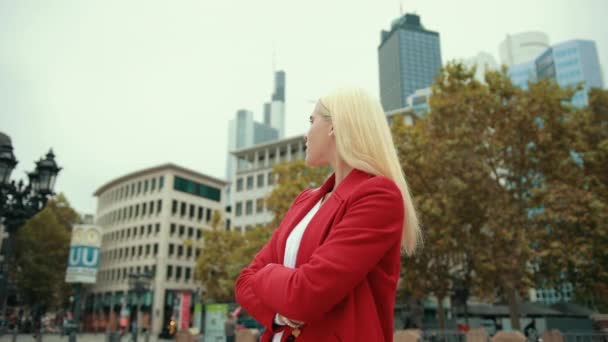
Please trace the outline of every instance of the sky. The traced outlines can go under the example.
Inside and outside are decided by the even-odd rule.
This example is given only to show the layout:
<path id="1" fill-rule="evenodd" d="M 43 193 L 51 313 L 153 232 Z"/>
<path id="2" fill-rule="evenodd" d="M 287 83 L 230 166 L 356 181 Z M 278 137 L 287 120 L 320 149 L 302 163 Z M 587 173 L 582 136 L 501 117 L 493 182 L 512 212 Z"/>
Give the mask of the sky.
<path id="1" fill-rule="evenodd" d="M 339 86 L 359 86 L 379 97 L 377 50 L 381 30 L 387 30 L 401 12 L 419 14 L 425 28 L 439 32 L 443 62 L 471 57 L 484 50 L 498 59 L 498 45 L 507 35 L 527 31 L 542 31 L 548 34 L 552 44 L 571 39 L 588 39 L 596 42 L 606 84 L 608 80 L 608 0 L 520 0 L 500 1 L 478 0 L 331 0 L 243 0 L 235 1 L 183 0 L 160 1 L 146 0 L 0 0 L 0 131 L 11 137 L 18 164 L 12 178 L 26 180 L 25 172 L 34 170 L 34 162 L 52 148 L 61 167 L 55 190 L 64 193 L 75 209 L 82 213 L 96 213 L 95 190 L 108 181 L 137 170 L 170 162 L 219 178 L 225 178 L 228 123 L 239 109 L 253 110 L 256 120 L 262 121 L 262 104 L 270 98 L 273 87 L 273 70 L 286 70 L 286 136 L 302 135 L 307 129 L 307 119 L 317 98 Z"/>

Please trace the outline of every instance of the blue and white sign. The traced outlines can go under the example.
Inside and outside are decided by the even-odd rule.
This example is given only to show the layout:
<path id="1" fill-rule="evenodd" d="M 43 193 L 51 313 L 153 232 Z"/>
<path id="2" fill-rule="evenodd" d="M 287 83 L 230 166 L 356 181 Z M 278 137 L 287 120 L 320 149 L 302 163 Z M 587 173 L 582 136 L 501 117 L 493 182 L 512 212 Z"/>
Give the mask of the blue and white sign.
<path id="1" fill-rule="evenodd" d="M 72 233 L 72 237 L 70 245 L 70 253 L 68 259 L 68 265 L 66 275 L 66 282 L 71 283 L 95 283 L 100 258 L 101 236 L 101 228 L 93 225 L 74 225 Z"/>

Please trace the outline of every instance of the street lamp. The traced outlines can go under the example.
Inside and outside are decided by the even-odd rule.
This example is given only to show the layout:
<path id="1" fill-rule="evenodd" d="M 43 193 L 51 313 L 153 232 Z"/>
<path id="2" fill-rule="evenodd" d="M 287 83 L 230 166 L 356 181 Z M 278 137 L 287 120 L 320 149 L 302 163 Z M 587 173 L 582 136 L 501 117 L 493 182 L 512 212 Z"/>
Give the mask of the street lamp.
<path id="1" fill-rule="evenodd" d="M 55 162 L 55 156 L 51 149 L 44 158 L 37 161 L 35 170 L 28 173 L 29 184 L 25 185 L 21 179 L 18 183 L 10 180 L 11 174 L 18 162 L 13 153 L 13 148 L 10 137 L 0 131 L 0 220 L 8 234 L 8 239 L 2 246 L 4 253 L 4 263 L 0 277 L 0 296 L 5 309 L 8 295 L 7 265 L 12 261 L 16 232 L 23 223 L 43 209 L 49 197 L 53 195 L 53 190 L 57 175 L 61 169 Z"/>
<path id="2" fill-rule="evenodd" d="M 141 298 L 144 293 L 149 289 L 150 283 L 153 278 L 153 274 L 150 272 L 145 272 L 141 273 L 131 273 L 128 275 L 129 279 L 129 287 L 135 291 L 137 303 L 136 308 L 136 312 L 135 325 L 133 328 L 133 340 L 137 341 L 139 327 L 141 304 Z M 149 327 L 146 336 L 146 341 L 148 340 L 149 332 Z"/>

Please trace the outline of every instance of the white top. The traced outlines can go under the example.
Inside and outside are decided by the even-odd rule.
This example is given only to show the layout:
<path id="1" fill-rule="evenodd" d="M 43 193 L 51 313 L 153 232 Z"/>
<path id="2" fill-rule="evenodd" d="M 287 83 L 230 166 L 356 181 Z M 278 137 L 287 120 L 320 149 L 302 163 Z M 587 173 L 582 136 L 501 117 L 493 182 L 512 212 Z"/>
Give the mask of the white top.
<path id="1" fill-rule="evenodd" d="M 302 219 L 291 232 L 286 242 L 283 266 L 290 268 L 295 268 L 296 261 L 298 252 L 302 237 L 309 223 L 312 219 L 320 207 L 322 199 L 321 198 Z M 283 331 L 274 334 L 272 342 L 280 342 L 283 335 Z"/>

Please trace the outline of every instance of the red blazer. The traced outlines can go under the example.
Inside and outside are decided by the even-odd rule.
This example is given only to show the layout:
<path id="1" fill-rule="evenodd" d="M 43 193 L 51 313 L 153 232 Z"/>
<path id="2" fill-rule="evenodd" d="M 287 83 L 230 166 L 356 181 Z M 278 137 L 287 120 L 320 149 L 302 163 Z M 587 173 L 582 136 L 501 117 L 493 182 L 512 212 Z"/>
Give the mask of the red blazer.
<path id="1" fill-rule="evenodd" d="M 358 170 L 353 170 L 322 205 L 307 227 L 299 247 L 295 269 L 284 267 L 283 260 L 287 237 L 296 225 L 334 184 L 334 174 L 319 188 L 305 190 L 295 200 L 271 239 L 255 257 L 249 266 L 243 269 L 236 282 L 236 298 L 238 303 L 267 329 L 260 341 L 269 342 L 276 331 L 272 326 L 275 314 L 279 313 L 291 319 L 305 322 L 297 341 L 360 341 L 369 342 L 393 340 L 393 323 L 395 295 L 400 268 L 400 257 L 402 229 L 404 221 L 404 211 L 402 194 L 393 181 L 385 177 L 370 175 Z M 291 335 L 291 329 L 286 328 L 282 341 Z"/>

